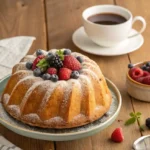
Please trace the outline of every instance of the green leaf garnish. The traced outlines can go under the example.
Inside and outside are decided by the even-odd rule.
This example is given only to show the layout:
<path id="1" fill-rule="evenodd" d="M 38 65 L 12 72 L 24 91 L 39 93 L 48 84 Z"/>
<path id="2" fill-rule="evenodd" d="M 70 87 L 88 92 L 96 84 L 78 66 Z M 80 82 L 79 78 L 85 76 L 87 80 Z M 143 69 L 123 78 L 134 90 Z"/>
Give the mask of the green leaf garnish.
<path id="1" fill-rule="evenodd" d="M 126 126 L 130 125 L 136 122 L 136 120 L 139 124 L 140 131 L 144 131 L 144 126 L 141 126 L 140 122 L 141 116 L 142 115 L 141 112 L 137 112 L 137 113 L 132 112 L 128 115 L 130 115 L 130 117 L 125 123 Z"/>
<path id="2" fill-rule="evenodd" d="M 56 53 L 62 61 L 63 59 L 64 61 L 64 51 L 60 49 L 60 51 L 59 49 Z"/>
<path id="3" fill-rule="evenodd" d="M 135 123 L 136 122 L 136 118 L 134 117 L 133 117 L 129 119 L 125 122 L 125 125 L 129 125 Z"/>
<path id="4" fill-rule="evenodd" d="M 50 65 L 46 60 L 45 58 L 44 58 L 40 60 L 36 66 L 40 68 L 40 69 L 44 71 L 49 67 L 50 67 Z"/>

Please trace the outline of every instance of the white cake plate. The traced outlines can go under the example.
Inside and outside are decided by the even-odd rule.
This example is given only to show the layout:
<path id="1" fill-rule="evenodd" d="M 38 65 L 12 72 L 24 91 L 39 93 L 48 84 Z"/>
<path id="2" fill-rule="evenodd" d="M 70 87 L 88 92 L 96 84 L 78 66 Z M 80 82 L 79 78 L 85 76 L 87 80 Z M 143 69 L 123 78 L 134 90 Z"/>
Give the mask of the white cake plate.
<path id="1" fill-rule="evenodd" d="M 112 124 L 115 120 L 119 113 L 121 106 L 122 102 L 121 95 L 118 89 L 117 88 L 110 80 L 106 79 L 107 81 L 108 86 L 111 91 L 113 100 L 109 111 L 101 118 L 94 122 L 80 127 L 69 129 L 46 129 L 35 127 L 30 126 L 23 123 L 11 117 L 4 109 L 1 103 L 0 104 L 0 123 L 6 127 L 7 128 L 18 134 L 28 137 L 37 139 L 53 141 L 65 141 L 78 139 L 93 135 L 93 134 L 97 133 L 102 130 L 103 130 Z M 3 90 L 5 87 L 10 76 L 7 76 L 7 77 L 1 80 L 0 83 L 0 95 L 1 95 Z"/>

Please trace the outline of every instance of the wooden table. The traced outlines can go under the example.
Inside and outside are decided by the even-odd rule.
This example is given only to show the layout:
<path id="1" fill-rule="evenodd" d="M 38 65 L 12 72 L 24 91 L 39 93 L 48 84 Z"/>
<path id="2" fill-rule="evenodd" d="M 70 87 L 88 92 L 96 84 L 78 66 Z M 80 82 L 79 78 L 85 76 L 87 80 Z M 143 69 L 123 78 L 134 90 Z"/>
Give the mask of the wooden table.
<path id="1" fill-rule="evenodd" d="M 84 54 L 88 56 L 97 62 L 102 70 L 105 76 L 107 77 L 115 83 L 119 89 L 122 95 L 123 102 L 120 114 L 114 123 L 109 127 L 103 131 L 97 134 L 87 138 L 73 141 L 63 142 L 56 142 L 37 140 L 24 137 L 16 134 L 11 131 L 0 125 L 0 132 L 9 140 L 18 146 L 25 150 L 130 150 L 132 145 L 133 141 L 142 135 L 150 134 L 150 131 L 140 132 L 139 130 L 139 126 L 137 123 L 129 126 L 128 127 L 124 126 L 124 122 L 128 119 L 129 113 L 135 111 L 135 112 L 140 111 L 143 117 L 142 122 L 143 124 L 146 118 L 150 116 L 150 104 L 145 102 L 141 102 L 134 99 L 129 96 L 126 91 L 125 80 L 127 66 L 130 62 L 134 63 L 145 60 L 150 60 L 150 52 L 149 48 L 150 38 L 150 26 L 149 28 L 150 20 L 150 10 L 149 8 L 150 4 L 150 0 L 0 0 L 0 39 L 20 35 L 28 35 L 35 36 L 37 39 L 28 53 L 33 53 L 37 49 L 41 48 L 42 49 L 61 48 L 66 47 Z M 108 4 L 119 5 L 128 8 L 132 12 L 134 16 L 139 15 L 143 16 L 147 22 L 147 28 L 143 35 L 145 39 L 144 45 L 137 51 L 127 55 L 112 57 L 103 57 L 91 55 L 83 52 L 74 45 L 71 39 L 73 33 L 76 29 L 82 25 L 81 14 L 84 9 L 93 5 L 98 5 L 100 4 Z M 109 138 L 112 132 L 116 127 L 122 127 L 123 129 L 125 140 L 121 143 L 117 144 L 112 142 L 110 142 Z M 140 24 L 136 23 L 135 28 L 138 29 L 140 28 Z"/>

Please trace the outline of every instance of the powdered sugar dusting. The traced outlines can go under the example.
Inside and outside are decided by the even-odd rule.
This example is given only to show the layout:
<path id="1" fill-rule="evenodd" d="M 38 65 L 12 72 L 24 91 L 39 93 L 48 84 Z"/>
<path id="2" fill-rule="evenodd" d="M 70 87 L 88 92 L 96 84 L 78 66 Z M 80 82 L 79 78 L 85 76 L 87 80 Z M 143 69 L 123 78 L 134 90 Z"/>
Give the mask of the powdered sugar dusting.
<path id="1" fill-rule="evenodd" d="M 23 120 L 28 120 L 33 123 L 41 122 L 41 120 L 37 114 L 33 113 L 25 115 L 21 118 L 23 118 Z"/>
<path id="2" fill-rule="evenodd" d="M 52 118 L 43 122 L 45 123 L 43 124 L 58 124 L 63 122 L 64 121 L 63 118 L 62 118 L 58 116 Z"/>
<path id="3" fill-rule="evenodd" d="M 32 55 L 28 55 L 24 57 L 21 61 L 22 62 L 26 62 L 30 61 L 33 62 L 36 57 Z"/>
<path id="4" fill-rule="evenodd" d="M 19 118 L 21 113 L 20 112 L 20 107 L 17 105 L 10 105 L 7 107 L 11 114 L 12 114 L 16 117 Z"/>
<path id="5" fill-rule="evenodd" d="M 8 94 L 4 94 L 3 99 L 4 106 L 5 104 L 6 106 L 9 100 L 10 96 L 9 94 Z"/>

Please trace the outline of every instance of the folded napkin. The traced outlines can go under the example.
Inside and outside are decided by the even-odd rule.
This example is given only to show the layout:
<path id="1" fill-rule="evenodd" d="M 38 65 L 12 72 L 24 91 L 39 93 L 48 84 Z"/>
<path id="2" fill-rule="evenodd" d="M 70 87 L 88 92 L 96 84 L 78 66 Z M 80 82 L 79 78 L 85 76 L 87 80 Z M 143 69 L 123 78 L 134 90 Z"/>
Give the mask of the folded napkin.
<path id="1" fill-rule="evenodd" d="M 0 79 L 1 79 L 7 75 L 11 73 L 11 71 L 12 67 L 22 59 L 27 53 L 32 44 L 33 40 L 35 40 L 35 37 L 22 36 L 18 36 L 16 37 L 0 40 Z"/>
<path id="2" fill-rule="evenodd" d="M 16 36 L 18 37 L 9 38 L 1 40 L 0 41 L 0 79 L 1 79 L 9 74 L 11 74 L 12 68 L 16 63 L 17 63 L 26 55 L 30 48 L 33 42 L 34 39 L 35 41 L 35 37 L 23 36 Z M 21 149 L 17 147 L 7 140 L 0 134 L 0 150 L 21 150 Z"/>
<path id="3" fill-rule="evenodd" d="M 7 140 L 1 135 L 0 136 L 0 150 L 21 150 L 21 149 L 17 147 L 13 144 Z"/>

